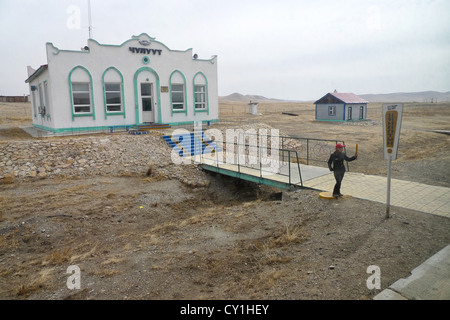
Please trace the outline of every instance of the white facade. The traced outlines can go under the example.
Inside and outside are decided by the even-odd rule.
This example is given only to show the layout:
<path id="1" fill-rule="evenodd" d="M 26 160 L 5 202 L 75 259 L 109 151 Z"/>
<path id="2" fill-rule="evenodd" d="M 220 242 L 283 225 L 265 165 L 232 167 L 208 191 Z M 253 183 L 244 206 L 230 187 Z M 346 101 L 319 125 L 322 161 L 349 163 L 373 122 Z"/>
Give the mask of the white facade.
<path id="1" fill-rule="evenodd" d="M 51 43 L 46 43 L 47 63 L 36 70 L 29 70 L 29 77 L 26 81 L 30 86 L 33 126 L 55 132 L 93 130 L 99 130 L 114 127 L 126 127 L 148 123 L 176 125 L 204 121 L 213 122 L 218 120 L 218 93 L 217 56 L 207 60 L 194 58 L 191 49 L 183 51 L 172 50 L 144 33 L 130 39 L 119 45 L 106 45 L 89 38 L 86 50 L 75 51 L 58 49 Z"/>

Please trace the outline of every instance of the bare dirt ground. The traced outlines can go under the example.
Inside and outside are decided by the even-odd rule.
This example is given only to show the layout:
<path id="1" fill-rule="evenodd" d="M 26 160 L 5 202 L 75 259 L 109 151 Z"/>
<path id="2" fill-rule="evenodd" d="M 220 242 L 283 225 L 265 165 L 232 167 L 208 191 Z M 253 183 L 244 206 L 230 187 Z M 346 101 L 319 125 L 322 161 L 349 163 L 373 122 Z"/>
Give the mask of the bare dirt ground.
<path id="1" fill-rule="evenodd" d="M 99 175 L 89 178 L 55 178 L 22 180 L 0 186 L 0 299 L 289 299 L 369 299 L 400 278 L 408 277 L 410 271 L 449 243 L 450 219 L 401 208 L 391 208 L 392 218 L 385 220 L 385 205 L 353 198 L 345 198 L 334 201 L 322 200 L 314 190 L 283 191 L 281 198 L 279 190 L 235 180 L 198 170 L 197 174 L 210 181 L 209 185 L 195 188 L 176 179 L 155 179 L 144 174 L 125 176 Z M 287 134 L 307 137 L 345 140 L 348 146 L 358 143 L 360 156 L 351 166 L 352 171 L 384 175 L 386 165 L 382 155 L 380 105 L 371 106 L 369 117 L 373 121 L 359 124 L 314 123 L 313 105 L 293 104 L 260 105 L 261 117 L 247 114 L 245 104 L 221 103 L 221 121 L 237 123 L 265 122 Z M 393 177 L 449 187 L 449 136 L 426 131 L 433 129 L 450 130 L 450 106 L 443 104 L 427 105 L 409 104 L 403 120 L 400 155 L 394 166 Z M 0 106 L 0 140 L 32 139 L 17 127 L 29 123 L 26 107 L 13 109 L 5 104 Z M 368 290 L 366 282 L 369 276 L 366 269 L 372 265 L 380 266 L 381 273 L 381 289 Z M 81 289 L 69 290 L 67 286 L 67 267 L 78 265 L 81 273 Z M 299 116 L 282 115 L 281 111 L 297 112 Z"/>

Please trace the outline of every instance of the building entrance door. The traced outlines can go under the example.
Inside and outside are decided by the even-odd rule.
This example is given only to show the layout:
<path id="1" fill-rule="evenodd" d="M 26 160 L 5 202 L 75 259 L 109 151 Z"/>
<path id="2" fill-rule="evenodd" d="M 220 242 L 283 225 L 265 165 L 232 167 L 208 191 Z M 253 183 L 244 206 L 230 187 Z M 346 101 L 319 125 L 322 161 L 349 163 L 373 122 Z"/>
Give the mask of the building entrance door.
<path id="1" fill-rule="evenodd" d="M 153 83 L 142 83 L 140 84 L 141 88 L 141 96 L 142 116 L 142 122 L 154 122 L 154 106 Z"/>

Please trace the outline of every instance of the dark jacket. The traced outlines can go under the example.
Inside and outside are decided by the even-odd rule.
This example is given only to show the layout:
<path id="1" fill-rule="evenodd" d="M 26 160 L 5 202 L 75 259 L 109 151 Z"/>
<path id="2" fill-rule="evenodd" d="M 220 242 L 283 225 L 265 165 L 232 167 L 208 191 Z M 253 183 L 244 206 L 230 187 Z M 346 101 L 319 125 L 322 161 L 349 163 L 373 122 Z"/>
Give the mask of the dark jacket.
<path id="1" fill-rule="evenodd" d="M 330 157 L 328 161 L 328 166 L 331 172 L 332 171 L 345 171 L 344 159 L 346 161 L 352 161 L 356 159 L 356 156 L 350 157 L 349 157 L 343 152 L 341 153 L 335 152 L 330 155 Z"/>

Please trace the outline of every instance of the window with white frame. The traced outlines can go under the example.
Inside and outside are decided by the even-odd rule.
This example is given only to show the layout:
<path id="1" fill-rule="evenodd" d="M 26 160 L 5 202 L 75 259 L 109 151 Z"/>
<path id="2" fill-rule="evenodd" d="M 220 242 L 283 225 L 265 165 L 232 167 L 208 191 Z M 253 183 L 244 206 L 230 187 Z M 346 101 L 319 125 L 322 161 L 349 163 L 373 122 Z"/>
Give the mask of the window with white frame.
<path id="1" fill-rule="evenodd" d="M 184 110 L 184 85 L 182 84 L 171 84 L 171 93 L 172 109 L 175 110 Z"/>
<path id="2" fill-rule="evenodd" d="M 336 107 L 334 106 L 329 106 L 328 109 L 328 115 L 331 116 L 335 116 L 336 114 Z"/>
<path id="3" fill-rule="evenodd" d="M 121 112 L 122 110 L 122 103 L 121 84 L 119 83 L 105 83 L 105 90 L 106 108 L 107 112 Z"/>
<path id="4" fill-rule="evenodd" d="M 72 95 L 73 99 L 74 113 L 90 113 L 91 111 L 90 83 L 72 83 Z"/>
<path id="5" fill-rule="evenodd" d="M 195 109 L 206 109 L 206 85 L 195 85 Z"/>

